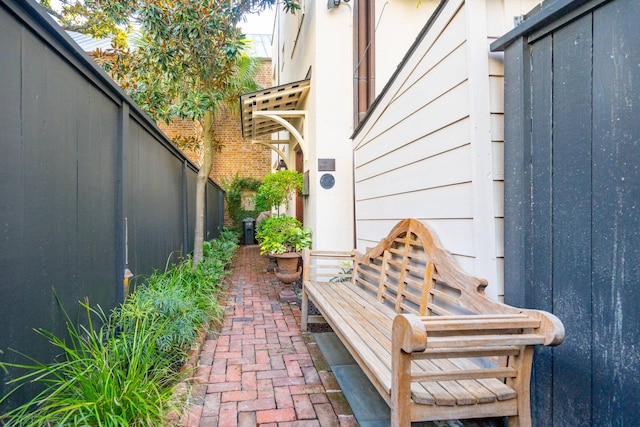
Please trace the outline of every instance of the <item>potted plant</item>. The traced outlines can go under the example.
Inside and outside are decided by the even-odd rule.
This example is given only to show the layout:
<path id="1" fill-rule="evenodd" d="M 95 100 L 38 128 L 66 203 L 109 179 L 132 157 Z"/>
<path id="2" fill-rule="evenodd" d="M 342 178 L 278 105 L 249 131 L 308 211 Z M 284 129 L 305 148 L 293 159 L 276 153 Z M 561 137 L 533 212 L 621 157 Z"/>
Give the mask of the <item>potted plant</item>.
<path id="1" fill-rule="evenodd" d="M 277 215 L 265 219 L 261 221 L 258 227 L 256 236 L 259 242 L 260 250 L 261 254 L 269 254 L 275 257 L 279 267 L 275 270 L 277 278 L 284 283 L 291 283 L 299 277 L 301 272 L 301 267 L 298 268 L 300 253 L 302 249 L 311 247 L 312 239 L 311 230 L 307 228 L 303 228 L 302 224 L 295 218 L 284 215 Z"/>

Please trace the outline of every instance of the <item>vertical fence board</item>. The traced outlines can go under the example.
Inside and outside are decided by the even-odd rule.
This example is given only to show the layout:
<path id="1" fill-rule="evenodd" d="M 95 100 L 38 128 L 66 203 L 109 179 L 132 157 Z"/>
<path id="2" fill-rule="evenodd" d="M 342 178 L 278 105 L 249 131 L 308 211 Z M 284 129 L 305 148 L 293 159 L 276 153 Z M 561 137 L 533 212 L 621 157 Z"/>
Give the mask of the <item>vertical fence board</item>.
<path id="1" fill-rule="evenodd" d="M 637 425 L 640 408 L 640 365 L 638 361 L 640 293 L 638 287 L 640 280 L 640 138 L 640 29 L 637 22 L 640 15 L 640 3 L 636 1 L 615 1 L 594 12 L 594 42 L 593 162 L 594 166 L 593 189 L 593 346 L 593 425 Z"/>
<path id="2" fill-rule="evenodd" d="M 17 319 L 29 305 L 29 296 L 22 288 L 22 281 L 25 273 L 22 269 L 26 245 L 23 236 L 25 226 L 24 211 L 25 196 L 24 187 L 24 163 L 17 160 L 22 158 L 23 148 L 21 138 L 21 110 L 15 106 L 21 103 L 21 26 L 7 14 L 0 9 L 0 72 L 2 78 L 0 85 L 0 137 L 2 152 L 0 159 L 0 233 L 0 268 L 1 272 L 0 285 L 4 301 L 0 306 L 0 349 L 6 351 L 7 344 L 19 342 L 21 336 L 31 333 L 26 322 L 15 322 L 12 327 L 7 327 L 12 319 Z M 8 376 L 0 368 L 0 395 L 4 395 L 8 390 L 6 383 Z M 13 84 L 1 84 L 2 80 Z"/>
<path id="3" fill-rule="evenodd" d="M 505 108 L 505 133 L 504 156 L 505 160 L 504 199 L 504 240 L 505 261 L 511 258 L 521 261 L 505 263 L 505 290 L 509 287 L 509 293 L 505 292 L 505 303 L 520 307 L 525 305 L 527 288 L 520 285 L 526 283 L 529 272 L 526 264 L 530 258 L 527 253 L 529 246 L 526 241 L 528 234 L 530 215 L 528 207 L 529 191 L 529 184 L 526 174 L 531 154 L 530 139 L 525 136 L 531 127 L 526 119 L 530 113 L 529 96 L 529 79 L 528 68 L 529 64 L 528 47 L 522 39 L 515 41 L 512 47 L 505 52 L 505 104 L 510 108 Z"/>
<path id="4" fill-rule="evenodd" d="M 531 139 L 531 194 L 533 209 L 531 209 L 531 227 L 528 231 L 529 238 L 527 239 L 536 251 L 529 261 L 531 269 L 531 280 L 535 285 L 526 289 L 527 296 L 526 300 L 534 307 L 553 312 L 552 241 L 552 181 L 550 171 L 552 154 L 552 66 L 552 37 L 549 36 L 537 42 L 536 47 L 531 53 L 531 85 L 537 89 L 531 91 Z M 552 350 L 548 348 L 536 348 L 533 373 L 532 404 L 539 425 L 551 425 L 553 416 L 552 359 Z"/>
<path id="5" fill-rule="evenodd" d="M 591 390 L 591 382 L 591 215 L 591 115 L 583 113 L 591 109 L 591 15 L 586 16 L 553 33 L 553 149 L 551 166 L 553 185 L 552 191 L 553 239 L 552 273 L 555 286 L 553 291 L 554 311 L 563 321 L 570 332 L 563 343 L 555 352 L 554 377 L 554 387 L 560 399 L 576 390 Z M 590 425 L 591 394 L 585 393 L 574 397 L 571 405 L 555 405 L 554 418 L 570 425 Z"/>

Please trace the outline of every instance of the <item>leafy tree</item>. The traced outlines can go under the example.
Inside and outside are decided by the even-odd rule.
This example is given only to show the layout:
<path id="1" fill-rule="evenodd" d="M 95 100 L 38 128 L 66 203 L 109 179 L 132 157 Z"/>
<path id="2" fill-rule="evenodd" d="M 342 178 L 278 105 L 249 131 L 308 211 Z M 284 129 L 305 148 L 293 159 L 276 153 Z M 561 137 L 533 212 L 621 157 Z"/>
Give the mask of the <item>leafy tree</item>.
<path id="1" fill-rule="evenodd" d="M 256 64 L 241 54 L 247 43 L 236 26 L 245 14 L 257 12 L 276 4 L 276 0 L 61 0 L 62 7 L 52 11 L 64 27 L 98 36 L 113 36 L 113 51 L 97 52 L 95 58 L 153 119 L 168 122 L 177 117 L 195 120 L 201 125 L 203 134 L 202 143 L 203 159 L 197 179 L 195 236 L 193 262 L 195 268 L 202 258 L 204 235 L 205 190 L 212 164 L 214 139 L 214 117 L 220 109 L 233 104 L 233 100 L 241 93 L 257 89 L 253 80 L 252 68 Z M 130 32 L 133 24 L 139 25 L 140 39 L 135 51 L 124 47 L 123 34 Z M 296 0 L 284 0 L 282 6 L 285 11 L 295 12 L 299 7 Z M 40 0 L 43 6 L 52 10 L 50 0 Z"/>
<path id="2" fill-rule="evenodd" d="M 112 1 L 90 0 L 39 0 L 40 5 L 45 8 L 47 12 L 55 18 L 65 30 L 78 32 L 98 38 L 111 38 L 115 48 L 123 48 L 127 47 L 127 35 L 133 30 L 134 18 L 136 10 L 137 1 L 133 0 Z"/>

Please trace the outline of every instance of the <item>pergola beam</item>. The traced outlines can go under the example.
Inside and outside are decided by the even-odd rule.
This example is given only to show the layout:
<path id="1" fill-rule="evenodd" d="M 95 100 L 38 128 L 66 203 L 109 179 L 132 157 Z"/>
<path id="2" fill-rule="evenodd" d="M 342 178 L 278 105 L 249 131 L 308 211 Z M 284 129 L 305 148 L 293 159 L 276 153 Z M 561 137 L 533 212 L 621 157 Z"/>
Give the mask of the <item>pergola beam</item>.
<path id="1" fill-rule="evenodd" d="M 306 153 L 307 149 L 305 140 L 301 133 L 288 121 L 283 117 L 299 117 L 303 119 L 303 123 L 306 119 L 306 110 L 298 110 L 294 111 L 253 111 L 254 119 L 254 125 L 256 122 L 255 117 L 265 117 L 281 125 L 285 129 L 289 131 L 301 148 L 304 156 L 306 157 Z"/>

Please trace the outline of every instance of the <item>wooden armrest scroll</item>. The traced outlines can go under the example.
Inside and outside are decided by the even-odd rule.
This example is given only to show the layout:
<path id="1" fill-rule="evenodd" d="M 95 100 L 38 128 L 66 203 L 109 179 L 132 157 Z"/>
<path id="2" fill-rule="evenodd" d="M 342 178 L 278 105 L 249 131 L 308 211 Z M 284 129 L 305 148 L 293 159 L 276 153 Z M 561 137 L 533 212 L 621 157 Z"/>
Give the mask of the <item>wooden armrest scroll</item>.
<path id="1" fill-rule="evenodd" d="M 523 313 L 540 320 L 540 327 L 535 331 L 540 334 L 541 334 L 545 337 L 544 341 L 544 345 L 549 346 L 557 346 L 563 342 L 565 335 L 565 331 L 563 323 L 554 315 L 548 312 L 536 310 L 523 310 Z"/>
<path id="2" fill-rule="evenodd" d="M 392 334 L 394 342 L 399 344 L 399 346 L 405 353 L 421 352 L 425 350 L 427 345 L 427 335 L 424 325 L 418 316 L 404 313 L 406 314 L 399 314 L 394 318 L 392 330 Z"/>

